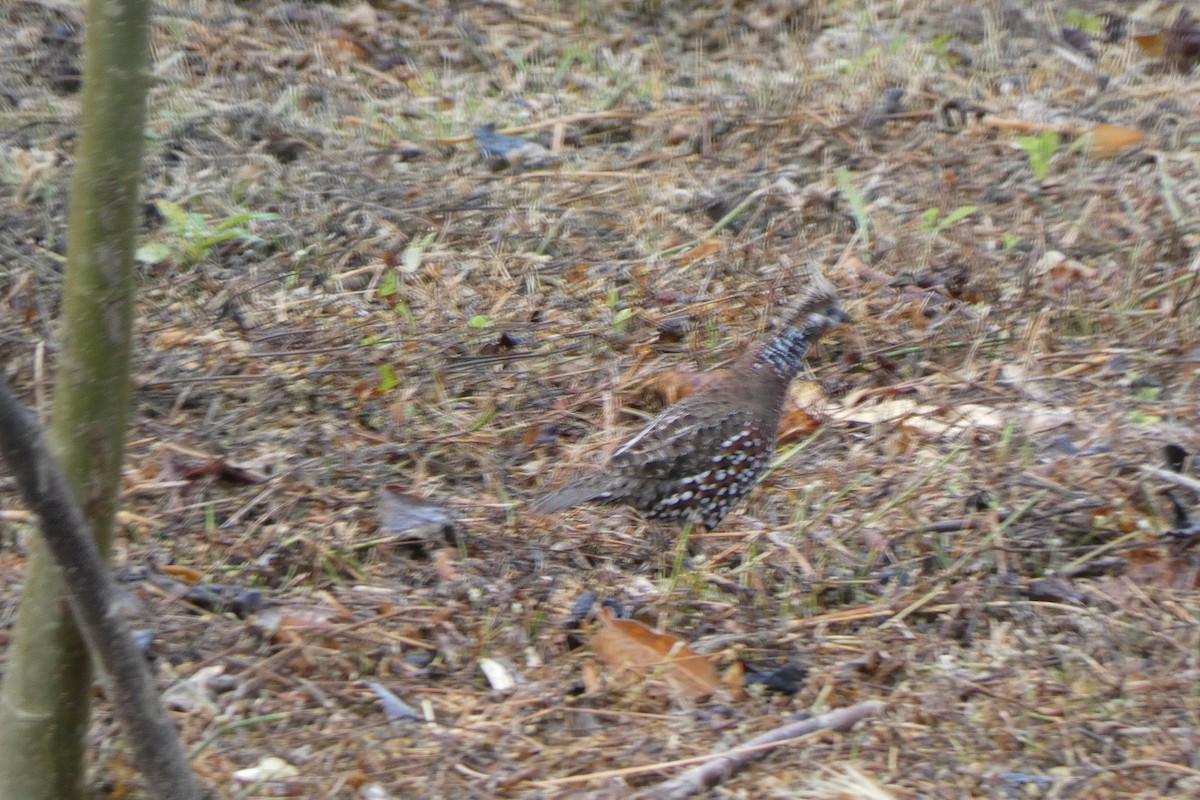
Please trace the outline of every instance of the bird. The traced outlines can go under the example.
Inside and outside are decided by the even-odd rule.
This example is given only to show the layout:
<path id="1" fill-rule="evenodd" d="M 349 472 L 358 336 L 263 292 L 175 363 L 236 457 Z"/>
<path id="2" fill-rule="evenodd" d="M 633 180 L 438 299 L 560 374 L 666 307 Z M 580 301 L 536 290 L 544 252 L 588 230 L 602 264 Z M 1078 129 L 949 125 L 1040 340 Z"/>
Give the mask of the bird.
<path id="1" fill-rule="evenodd" d="M 775 451 L 777 430 L 789 385 L 802 368 L 807 350 L 833 327 L 850 320 L 830 283 L 816 269 L 809 269 L 808 281 L 786 326 L 767 341 L 748 347 L 709 386 L 669 406 L 615 450 L 605 468 L 573 481 L 535 501 L 532 510 L 545 515 L 590 502 L 609 505 L 626 504 L 650 518 L 697 523 L 712 531 L 752 488 L 767 467 Z"/>

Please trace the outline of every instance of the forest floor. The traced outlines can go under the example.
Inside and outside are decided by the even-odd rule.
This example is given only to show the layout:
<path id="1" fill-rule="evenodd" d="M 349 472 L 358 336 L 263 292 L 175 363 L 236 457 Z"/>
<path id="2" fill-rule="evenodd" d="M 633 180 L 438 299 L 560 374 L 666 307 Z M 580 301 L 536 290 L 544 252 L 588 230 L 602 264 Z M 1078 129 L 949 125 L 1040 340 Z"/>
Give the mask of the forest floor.
<path id="1" fill-rule="evenodd" d="M 197 773 L 224 798 L 596 798 L 669 795 L 660 785 L 699 759 L 808 716 L 880 700 L 852 727 L 797 737 L 726 776 L 706 796 L 753 798 L 1138 798 L 1200 796 L 1200 502 L 1192 453 L 1200 452 L 1200 83 L 1191 77 L 1200 38 L 1169 3 L 1132 4 L 992 2 L 410 2 L 351 5 L 166 0 L 156 8 L 134 379 L 136 390 L 114 564 Z M 854 318 L 811 352 L 773 469 L 743 504 L 710 534 L 648 523 L 631 510 L 588 506 L 541 517 L 526 502 L 603 462 L 613 445 L 692 381 L 779 326 L 812 263 L 822 266 Z M 48 416 L 58 335 L 68 184 L 78 116 L 78 4 L 21 0 L 4 5 L 0 73 L 0 364 L 26 401 Z M 12 626 L 32 524 L 0 475 L 0 660 Z M 92 765 L 104 797 L 140 797 L 128 750 L 99 694 Z M 706 659 L 630 668 L 645 652 L 677 642 Z M 512 151 L 484 125 L 529 142 Z"/>

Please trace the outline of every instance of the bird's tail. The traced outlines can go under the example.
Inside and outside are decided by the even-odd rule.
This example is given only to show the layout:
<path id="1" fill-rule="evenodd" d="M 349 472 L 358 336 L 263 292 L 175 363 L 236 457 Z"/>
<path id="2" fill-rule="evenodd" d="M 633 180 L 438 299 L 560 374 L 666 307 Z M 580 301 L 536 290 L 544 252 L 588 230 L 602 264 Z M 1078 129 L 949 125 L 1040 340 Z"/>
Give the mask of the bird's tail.
<path id="1" fill-rule="evenodd" d="M 577 480 L 537 500 L 531 507 L 535 513 L 544 514 L 552 513 L 591 501 L 612 502 L 616 499 L 612 480 L 609 476 L 597 475 Z"/>

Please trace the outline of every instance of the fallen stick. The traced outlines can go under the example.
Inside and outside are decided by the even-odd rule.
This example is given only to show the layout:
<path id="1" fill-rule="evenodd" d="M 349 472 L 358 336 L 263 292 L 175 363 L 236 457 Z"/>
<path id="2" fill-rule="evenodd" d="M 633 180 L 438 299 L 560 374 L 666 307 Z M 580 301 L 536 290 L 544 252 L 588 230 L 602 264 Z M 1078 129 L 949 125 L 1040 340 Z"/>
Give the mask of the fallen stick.
<path id="1" fill-rule="evenodd" d="M 1147 473 L 1154 476 L 1167 481 L 1172 482 L 1179 486 L 1189 489 L 1200 494 L 1200 480 L 1176 472 L 1155 467 L 1143 466 L 1142 470 Z"/>
<path id="2" fill-rule="evenodd" d="M 654 798 L 658 800 L 679 800 L 701 792 L 716 785 L 747 766 L 751 762 L 766 755 L 789 740 L 821 730 L 845 730 L 862 719 L 881 713 L 888 705 L 880 701 L 864 701 L 851 706 L 799 721 L 786 724 L 760 735 L 733 749 L 713 756 L 706 762 L 637 795 L 638 798 Z"/>

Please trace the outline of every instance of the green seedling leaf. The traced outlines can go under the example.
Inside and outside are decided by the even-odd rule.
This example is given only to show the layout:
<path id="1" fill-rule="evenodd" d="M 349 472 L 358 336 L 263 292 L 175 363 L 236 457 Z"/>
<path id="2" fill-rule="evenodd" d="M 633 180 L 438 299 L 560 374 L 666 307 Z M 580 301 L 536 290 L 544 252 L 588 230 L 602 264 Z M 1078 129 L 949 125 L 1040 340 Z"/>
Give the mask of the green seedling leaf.
<path id="1" fill-rule="evenodd" d="M 861 237 L 864 246 L 870 247 L 869 226 L 869 220 L 865 198 L 862 191 L 854 180 L 853 174 L 844 167 L 840 167 L 835 170 L 836 180 L 841 191 L 845 195 L 856 223 L 856 228 Z"/>
<path id="2" fill-rule="evenodd" d="M 1094 15 L 1075 10 L 1067 10 L 1063 16 L 1063 20 L 1066 24 L 1077 28 L 1089 34 L 1094 35 L 1098 34 L 1103 30 L 1104 24 L 1104 19 L 1100 16 Z"/>
<path id="3" fill-rule="evenodd" d="M 632 308 L 626 307 L 617 311 L 613 318 L 612 324 L 614 329 L 619 332 L 623 332 L 627 326 L 627 322 L 634 312 Z"/>
<path id="4" fill-rule="evenodd" d="M 973 214 L 977 211 L 977 206 L 973 205 L 965 205 L 957 208 L 946 216 L 938 225 L 938 230 L 942 230 L 967 217 Z"/>
<path id="5" fill-rule="evenodd" d="M 399 276 L 395 270 L 388 270 L 384 275 L 378 290 L 378 296 L 383 297 L 388 297 L 397 294 L 399 290 Z"/>
<path id="6" fill-rule="evenodd" d="M 383 364 L 378 367 L 378 372 L 380 377 L 379 390 L 382 392 L 387 392 L 399 385 L 399 381 L 392 367 L 388 364 Z"/>
<path id="7" fill-rule="evenodd" d="M 1015 141 L 1018 148 L 1025 151 L 1036 179 L 1040 181 L 1044 179 L 1048 173 L 1049 163 L 1059 146 L 1059 134 L 1051 129 L 1035 136 L 1025 136 L 1017 137 Z"/>
<path id="8" fill-rule="evenodd" d="M 265 241 L 261 238 L 242 228 L 229 229 L 203 238 L 197 243 L 197 248 L 206 252 L 214 246 L 232 240 L 238 240 L 252 244 L 257 244 Z"/>
<path id="9" fill-rule="evenodd" d="M 954 33 L 950 31 L 946 31 L 935 36 L 930 42 L 930 48 L 936 59 L 941 62 L 947 65 L 953 65 L 959 61 L 959 57 L 950 50 L 950 42 L 954 37 Z"/>
<path id="10" fill-rule="evenodd" d="M 157 208 L 169 225 L 181 228 L 186 227 L 190 216 L 182 207 L 170 201 L 160 199 L 154 201 Z"/>
<path id="11" fill-rule="evenodd" d="M 135 258 L 138 262 L 149 265 L 153 265 L 161 263 L 169 259 L 173 251 L 170 247 L 163 243 L 147 243 L 138 248 L 135 253 Z"/>
<path id="12" fill-rule="evenodd" d="M 415 318 L 406 302 L 402 299 L 396 299 L 394 307 L 394 311 L 409 323 L 410 329 L 415 330 Z"/>
<path id="13" fill-rule="evenodd" d="M 221 231 L 253 221 L 269 221 L 278 219 L 280 215 L 270 212 L 245 212 L 218 223 L 213 226 L 213 230 L 217 231 Z"/>
<path id="14" fill-rule="evenodd" d="M 468 326 L 475 328 L 481 328 L 489 326 L 491 322 L 488 316 L 480 314 L 473 317 L 468 321 Z"/>
<path id="15" fill-rule="evenodd" d="M 930 41 L 930 47 L 936 54 L 941 55 L 945 54 L 949 43 L 955 34 L 950 31 L 945 31 L 933 37 Z"/>
<path id="16" fill-rule="evenodd" d="M 224 220 L 215 222 L 209 221 L 202 214 L 188 212 L 176 203 L 161 199 L 154 202 L 165 221 L 163 231 L 168 241 L 159 244 L 167 250 L 165 257 L 157 258 L 157 263 L 167 259 L 186 266 L 195 264 L 206 258 L 214 246 L 232 240 L 239 240 L 253 244 L 262 243 L 263 239 L 242 226 L 249 221 L 278 219 L 278 214 L 263 212 L 245 212 Z M 162 251 L 153 249 L 143 249 L 142 254 L 145 258 L 158 257 Z"/>

